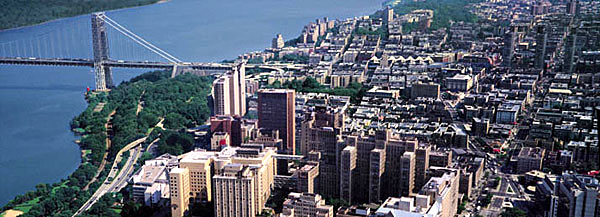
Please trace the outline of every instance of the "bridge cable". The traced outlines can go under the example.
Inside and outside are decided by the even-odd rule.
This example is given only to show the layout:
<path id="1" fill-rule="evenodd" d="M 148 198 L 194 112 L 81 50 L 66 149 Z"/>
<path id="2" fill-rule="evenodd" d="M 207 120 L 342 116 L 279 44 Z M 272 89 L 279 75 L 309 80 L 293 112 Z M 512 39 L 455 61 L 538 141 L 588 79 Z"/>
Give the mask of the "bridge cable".
<path id="1" fill-rule="evenodd" d="M 132 36 L 129 35 L 120 29 L 109 22 L 105 22 L 115 29 L 131 39 L 139 44 L 160 56 L 171 62 L 175 63 L 178 62 L 166 56 L 161 53 L 157 52 L 150 47 L 146 44 L 140 41 Z"/>
<path id="2" fill-rule="evenodd" d="M 132 32 L 115 21 L 108 17 L 108 16 L 105 15 L 101 18 L 107 18 L 102 20 L 110 22 L 119 27 L 124 31 L 125 31 L 131 35 L 131 36 L 135 37 L 141 41 L 145 43 L 149 46 L 153 48 L 154 48 L 153 52 L 158 52 L 162 53 L 167 56 L 168 56 L 173 60 L 177 60 L 175 61 L 180 62 L 182 61 L 167 52 L 157 47 L 144 39 L 136 34 Z M 117 27 L 112 26 L 115 28 Z"/>
<path id="3" fill-rule="evenodd" d="M 129 37 L 130 36 L 123 32 L 124 31 L 126 32 L 130 34 L 134 37 L 145 43 L 149 46 L 155 49 L 153 49 L 147 48 L 158 54 L 159 52 L 164 54 L 165 55 L 171 57 L 166 59 L 170 60 L 176 60 L 171 62 L 182 62 L 182 61 L 172 55 L 161 49 L 152 44 L 141 37 L 132 32 L 107 16 L 105 15 L 106 16 L 102 16 L 103 20 L 108 21 L 110 21 L 105 23 L 112 24 L 110 23 L 115 24 L 110 26 L 117 29 L 121 28 L 123 31 L 119 31 L 124 34 L 125 34 Z M 118 26 L 119 27 L 115 27 L 115 25 Z M 162 54 L 161 57 L 162 55 L 164 59 L 164 57 Z"/>

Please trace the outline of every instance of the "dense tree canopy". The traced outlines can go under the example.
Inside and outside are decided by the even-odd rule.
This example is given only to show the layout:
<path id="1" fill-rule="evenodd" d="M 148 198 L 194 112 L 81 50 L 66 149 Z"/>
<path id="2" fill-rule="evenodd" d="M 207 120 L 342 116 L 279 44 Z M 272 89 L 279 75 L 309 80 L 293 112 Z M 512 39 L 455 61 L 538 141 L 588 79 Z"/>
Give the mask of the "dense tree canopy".
<path id="1" fill-rule="evenodd" d="M 0 29 L 5 29 L 40 23 L 59 18 L 68 17 L 95 12 L 127 7 L 138 6 L 154 3 L 159 0 L 5 0 L 0 2 Z"/>
<path id="2" fill-rule="evenodd" d="M 480 2 L 480 0 L 428 0 L 424 1 L 403 1 L 395 6 L 393 8 L 395 13 L 402 15 L 407 14 L 418 9 L 429 9 L 434 11 L 434 16 L 431 25 L 431 29 L 447 28 L 450 27 L 451 21 L 456 22 L 462 21 L 467 22 L 477 22 L 478 17 L 470 12 L 467 7 L 470 4 Z M 416 26 L 407 26 L 411 31 Z"/>
<path id="3" fill-rule="evenodd" d="M 145 135 L 164 117 L 166 130 L 158 130 L 150 135 L 151 141 L 160 136 L 159 151 L 165 153 L 180 154 L 193 148 L 193 138 L 178 129 L 194 126 L 205 122 L 210 114 L 207 102 L 207 98 L 211 87 L 211 78 L 185 74 L 170 79 L 170 72 L 160 71 L 143 74 L 112 89 L 109 94 L 104 92 L 98 93 L 88 93 L 88 108 L 78 116 L 71 121 L 71 127 L 82 135 L 80 145 L 82 149 L 86 149 L 91 151 L 76 171 L 60 184 L 54 184 L 51 191 L 50 186 L 43 184 L 37 186 L 36 190 L 16 197 L 1 209 L 6 210 L 28 201 L 37 200 L 29 211 L 21 216 L 71 216 L 92 194 L 100 185 L 106 177 L 107 169 L 102 170 L 96 182 L 92 183 L 87 190 L 83 190 L 96 174 L 104 153 L 110 151 L 108 161 L 111 162 L 117 152 L 127 144 Z M 81 216 L 119 216 L 111 208 L 116 199 L 107 195 L 98 202 L 86 213 Z M 112 121 L 111 147 L 107 150 L 106 139 L 108 135 L 105 126 L 113 112 Z M 137 207 L 126 207 L 129 214 L 145 213 L 148 209 Z M 104 166 L 110 168 L 109 162 Z"/>
<path id="4" fill-rule="evenodd" d="M 297 80 L 287 81 L 282 84 L 281 82 L 277 81 L 273 82 L 269 87 L 274 88 L 295 89 L 297 92 L 302 92 L 309 93 L 307 92 L 321 93 L 325 93 L 335 95 L 346 96 L 350 96 L 352 101 L 359 101 L 366 92 L 366 88 L 361 85 L 363 84 L 356 83 L 352 83 L 345 87 L 337 87 L 332 89 L 327 86 L 321 84 L 315 79 L 311 77 L 307 77 L 306 79 L 302 80 Z"/>

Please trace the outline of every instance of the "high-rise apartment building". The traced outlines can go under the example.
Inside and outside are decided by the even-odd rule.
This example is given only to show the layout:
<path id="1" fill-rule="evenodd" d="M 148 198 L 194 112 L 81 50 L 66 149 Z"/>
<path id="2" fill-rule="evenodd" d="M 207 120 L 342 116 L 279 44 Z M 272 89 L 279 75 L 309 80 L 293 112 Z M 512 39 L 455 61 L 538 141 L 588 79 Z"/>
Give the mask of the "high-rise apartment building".
<path id="1" fill-rule="evenodd" d="M 352 179 L 353 181 L 357 175 L 356 171 L 357 151 L 356 147 L 350 146 L 346 146 L 343 150 L 341 154 L 341 164 L 340 171 L 341 169 L 340 178 L 340 197 L 349 203 L 353 203 L 352 190 L 357 187 L 353 185 Z"/>
<path id="2" fill-rule="evenodd" d="M 214 104 L 214 113 L 217 115 L 221 115 L 230 114 L 230 106 L 232 106 L 230 98 L 230 76 L 222 76 L 214 80 L 213 85 L 212 93 Z"/>
<path id="3" fill-rule="evenodd" d="M 322 105 L 318 105 L 314 107 L 314 112 L 306 114 L 305 120 L 301 125 L 302 136 L 301 141 L 301 153 L 306 154 L 313 152 L 320 154 L 319 163 L 320 184 L 319 185 L 319 194 L 329 197 L 339 197 L 339 156 L 342 149 L 340 141 L 342 133 L 344 114 L 344 110 L 339 108 L 335 108 Z"/>
<path id="4" fill-rule="evenodd" d="M 566 38 L 565 47 L 565 54 L 563 64 L 563 71 L 566 73 L 571 73 L 574 71 L 575 67 L 575 58 L 577 51 L 577 29 L 573 27 L 570 33 Z"/>
<path id="5" fill-rule="evenodd" d="M 400 175 L 403 171 L 403 162 L 400 160 L 405 153 L 410 152 L 414 152 L 418 144 L 417 139 L 411 138 L 389 138 L 387 144 L 385 148 L 386 154 L 385 170 L 383 182 L 384 188 L 383 194 L 380 199 L 384 199 L 390 196 L 398 197 L 401 196 L 408 195 L 408 193 L 403 193 L 401 183 L 404 177 Z M 412 180 L 415 179 L 413 174 Z"/>
<path id="6" fill-rule="evenodd" d="M 513 26 L 509 31 L 505 33 L 504 38 L 503 56 L 503 60 L 502 64 L 505 66 L 511 66 L 516 44 L 518 43 L 517 40 L 517 31 Z"/>
<path id="7" fill-rule="evenodd" d="M 545 64 L 546 49 L 547 39 L 548 35 L 544 25 L 540 25 L 536 27 L 537 29 L 535 54 L 536 54 L 534 63 L 536 68 L 541 69 L 543 69 Z"/>
<path id="8" fill-rule="evenodd" d="M 271 130 L 279 130 L 279 136 L 283 142 L 282 147 L 278 151 L 291 154 L 295 154 L 295 90 L 279 89 L 263 89 L 258 91 L 258 124 L 259 128 Z"/>
<path id="9" fill-rule="evenodd" d="M 566 13 L 571 15 L 575 15 L 577 14 L 578 0 L 568 0 L 567 2 L 566 9 Z"/>
<path id="10" fill-rule="evenodd" d="M 359 135 L 347 136 L 345 139 L 346 146 L 356 147 L 356 166 L 351 176 L 346 175 L 341 181 L 341 185 L 346 185 L 342 190 L 350 186 L 351 190 L 344 190 L 350 193 L 351 201 L 359 203 L 364 202 L 378 202 L 390 196 L 401 196 L 401 190 L 400 184 L 401 180 L 402 163 L 399 159 L 407 152 L 414 152 L 418 143 L 416 139 L 412 139 L 400 138 L 392 135 L 390 130 L 378 130 L 369 135 Z M 343 164 L 351 164 L 345 152 L 342 156 L 342 169 L 348 167 Z M 413 155 L 412 164 L 413 171 L 415 162 Z M 345 192 L 343 197 L 350 197 Z M 343 170 L 341 174 L 348 174 Z M 346 184 L 351 181 L 351 185 Z M 413 181 L 414 179 L 414 170 L 413 172 Z"/>
<path id="11" fill-rule="evenodd" d="M 388 6 L 384 10 L 384 15 L 385 19 L 384 22 L 389 23 L 393 21 L 394 19 L 394 12 L 393 8 L 392 8 Z"/>
<path id="12" fill-rule="evenodd" d="M 212 93 L 214 102 L 214 111 L 215 115 L 236 115 L 243 116 L 246 112 L 246 103 L 245 70 L 245 62 L 241 61 L 235 63 L 230 71 L 217 78 L 213 83 Z"/>
<path id="13" fill-rule="evenodd" d="M 280 49 L 284 47 L 285 43 L 283 38 L 281 34 L 277 34 L 277 36 L 272 40 L 272 44 L 271 48 L 276 49 Z"/>
<path id="14" fill-rule="evenodd" d="M 401 164 L 400 183 L 400 194 L 406 196 L 408 196 L 413 192 L 415 179 L 415 167 L 416 163 L 415 154 L 412 152 L 405 152 L 400 159 Z"/>
<path id="15" fill-rule="evenodd" d="M 415 172 L 415 181 L 413 190 L 417 191 L 422 188 L 423 185 L 425 184 L 427 175 L 427 171 L 429 167 L 429 154 L 431 150 L 431 145 L 425 144 L 418 146 L 415 152 L 416 157 Z"/>

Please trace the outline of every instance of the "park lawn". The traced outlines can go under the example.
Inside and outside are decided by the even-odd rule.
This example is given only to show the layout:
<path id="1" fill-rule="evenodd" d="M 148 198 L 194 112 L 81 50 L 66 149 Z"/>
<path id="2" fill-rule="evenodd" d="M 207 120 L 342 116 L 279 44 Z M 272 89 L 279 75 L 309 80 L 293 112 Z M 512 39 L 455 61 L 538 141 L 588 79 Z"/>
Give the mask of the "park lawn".
<path id="1" fill-rule="evenodd" d="M 22 211 L 23 213 L 27 213 L 32 207 L 32 206 L 40 202 L 41 197 L 36 197 L 36 198 L 20 204 L 14 207 L 13 209 L 16 210 Z M 51 194 L 54 194 L 56 190 L 57 189 L 61 187 L 67 187 L 67 185 L 66 185 L 68 181 L 64 181 L 58 186 L 51 189 Z M 2 215 L 1 217 L 5 214 L 3 212 Z"/>
<path id="2" fill-rule="evenodd" d="M 66 181 L 62 182 L 59 186 L 57 186 L 51 189 L 50 194 L 53 195 L 54 195 L 56 190 L 59 188 L 64 187 L 68 187 L 67 185 L 68 181 Z"/>
<path id="3" fill-rule="evenodd" d="M 82 157 L 84 160 L 84 162 L 88 162 L 89 160 L 88 156 L 90 155 L 92 151 L 89 149 L 85 149 L 83 150 L 82 151 Z"/>
<path id="4" fill-rule="evenodd" d="M 18 205 L 13 208 L 15 210 L 19 210 L 23 212 L 23 213 L 27 213 L 32 207 L 34 205 L 40 202 L 40 197 L 37 197 L 24 203 Z"/>

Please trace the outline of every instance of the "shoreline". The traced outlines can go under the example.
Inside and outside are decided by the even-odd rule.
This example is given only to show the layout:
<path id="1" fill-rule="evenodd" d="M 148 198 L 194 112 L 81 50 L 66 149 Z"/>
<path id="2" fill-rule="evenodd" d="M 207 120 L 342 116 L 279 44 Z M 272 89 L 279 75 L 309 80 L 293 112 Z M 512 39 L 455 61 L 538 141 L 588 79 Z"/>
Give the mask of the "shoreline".
<path id="1" fill-rule="evenodd" d="M 25 25 L 6 29 L 0 29 L 0 33 L 11 31 L 15 31 L 30 27 L 34 27 L 39 25 L 43 25 L 51 22 L 78 17 L 82 16 L 86 16 L 101 11 L 93 11 L 95 12 L 84 13 L 86 14 L 81 14 L 73 16 L 62 17 L 49 20 L 38 23 Z M 134 8 L 141 7 L 158 4 L 166 3 L 171 1 L 173 0 L 158 0 L 155 2 L 150 4 L 135 6 L 128 7 L 118 8 L 113 9 L 104 11 L 104 12 L 108 12 L 117 11 L 121 10 Z"/>
<path id="2" fill-rule="evenodd" d="M 8 29 L 0 30 L 0 33 L 7 31 L 20 31 L 29 27 L 36 27 L 48 23 L 56 21 L 83 16 L 89 16 L 90 12 L 85 14 L 83 14 L 67 17 L 63 17 L 50 20 L 40 23 L 23 26 L 16 27 Z M 83 160 L 85 153 L 85 149 L 83 149 L 77 141 L 81 139 L 82 135 L 76 132 L 69 126 L 71 132 L 75 134 L 79 138 L 72 141 L 70 141 L 74 143 L 78 146 L 79 150 L 80 159 Z M 150 4 L 137 6 L 120 8 L 109 10 L 106 12 L 111 12 L 130 9 L 140 7 L 147 6 L 155 4 L 160 4 L 169 2 L 172 0 L 160 0 Z M 75 170 L 66 176 L 68 177 L 74 173 L 81 165 L 84 161 L 80 161 L 75 168 Z M 86 99 L 86 109 L 90 104 Z M 26 194 L 25 193 L 14 195 L 16 196 Z M 75 117 L 73 117 L 69 120 L 71 120 Z M 7 204 L 3 204 L 3 206 L 5 205 Z M 61 183 L 60 182 L 55 183 Z"/>

